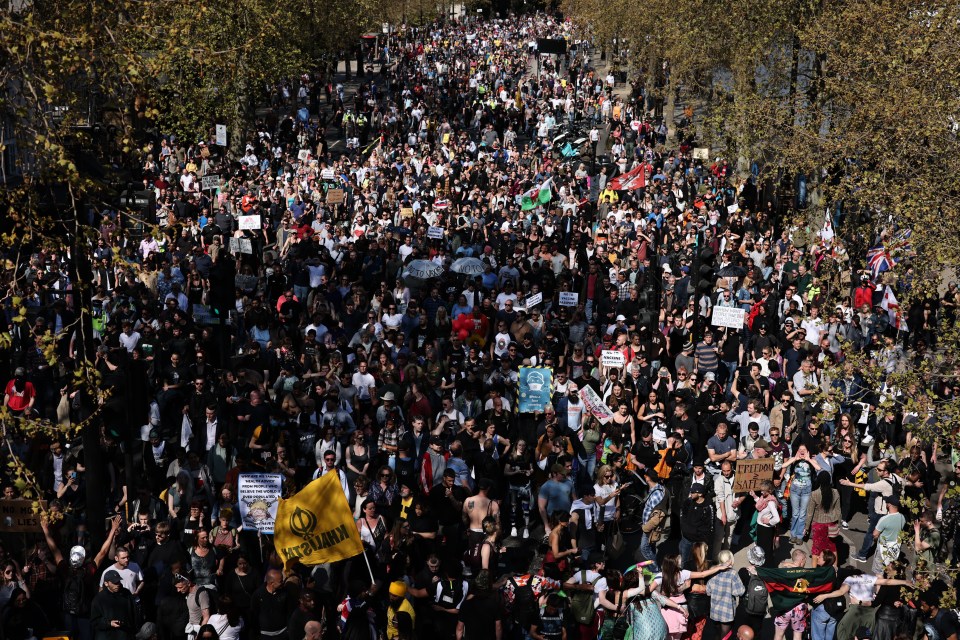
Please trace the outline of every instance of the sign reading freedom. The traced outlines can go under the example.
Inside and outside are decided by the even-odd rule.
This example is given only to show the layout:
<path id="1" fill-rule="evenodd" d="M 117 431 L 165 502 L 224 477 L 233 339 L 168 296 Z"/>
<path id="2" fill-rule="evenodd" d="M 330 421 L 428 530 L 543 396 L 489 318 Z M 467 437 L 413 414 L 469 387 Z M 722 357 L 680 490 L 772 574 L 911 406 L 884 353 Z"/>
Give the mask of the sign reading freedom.
<path id="1" fill-rule="evenodd" d="M 774 461 L 771 457 L 752 460 L 748 459 L 737 460 L 736 465 L 733 489 L 733 493 L 746 493 L 760 490 L 760 484 L 766 480 L 772 480 L 774 469 Z"/>

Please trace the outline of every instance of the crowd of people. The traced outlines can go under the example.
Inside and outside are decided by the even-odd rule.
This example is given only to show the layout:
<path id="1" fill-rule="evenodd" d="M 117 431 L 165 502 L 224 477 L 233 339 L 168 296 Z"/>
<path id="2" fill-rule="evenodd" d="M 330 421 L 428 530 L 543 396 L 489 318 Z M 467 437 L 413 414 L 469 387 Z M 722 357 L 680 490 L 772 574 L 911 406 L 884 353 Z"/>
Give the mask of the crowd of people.
<path id="1" fill-rule="evenodd" d="M 654 99 L 594 67 L 600 56 L 564 22 L 539 14 L 471 23 L 449 22 L 382 40 L 379 68 L 354 91 L 308 74 L 283 86 L 275 105 L 282 117 L 261 124 L 236 158 L 209 140 L 158 139 L 140 169 L 157 205 L 134 216 L 95 211 L 93 326 L 106 404 L 71 376 L 82 342 L 65 254 L 38 250 L 10 285 L 6 319 L 13 339 L 4 404 L 10 412 L 1 459 L 25 462 L 48 508 L 39 532 L 3 536 L 0 617 L 3 640 L 24 640 L 63 630 L 79 640 L 213 640 L 477 638 L 552 640 L 754 638 L 772 618 L 776 638 L 827 640 L 957 639 L 951 581 L 938 573 L 960 533 L 960 475 L 937 468 L 954 454 L 916 430 L 924 418 L 898 408 L 901 399 L 927 392 L 933 403 L 956 399 L 960 380 L 941 377 L 927 389 L 872 388 L 853 362 L 863 355 L 891 374 L 933 350 L 939 325 L 953 323 L 959 298 L 953 285 L 941 299 L 920 300 L 899 318 L 881 304 L 886 289 L 830 229 L 800 230 L 770 193 L 723 161 L 696 159 L 686 133 L 671 141 Z M 269 537 L 242 522 L 237 477 L 245 473 L 280 474 L 288 497 L 320 475 L 336 474 L 356 520 L 365 556 L 324 566 L 284 565 Z M 831 566 L 831 591 L 803 598 L 807 578 L 783 588 L 802 595 L 789 610 L 771 604 L 770 568 L 798 571 Z M 18 426 L 39 419 L 65 427 L 97 419 L 101 432 L 97 460 L 72 437 L 48 438 Z M 551 394 L 542 410 L 524 411 L 521 367 L 549 369 Z M 774 476 L 751 491 L 735 492 L 738 463 L 771 458 Z M 90 500 L 111 516 L 105 541 L 88 535 Z M 566 41 L 566 55 L 536 56 L 537 38 Z M 723 308 L 743 311 L 744 324 L 715 322 Z M 837 305 L 827 303 L 834 277 L 850 292 Z M 643 179 L 624 190 L 613 178 L 632 171 Z M 3 500 L 18 500 L 25 484 L 4 484 Z M 733 553 L 746 548 L 749 564 L 737 571 Z M 866 531 L 850 528 L 859 513 Z"/>

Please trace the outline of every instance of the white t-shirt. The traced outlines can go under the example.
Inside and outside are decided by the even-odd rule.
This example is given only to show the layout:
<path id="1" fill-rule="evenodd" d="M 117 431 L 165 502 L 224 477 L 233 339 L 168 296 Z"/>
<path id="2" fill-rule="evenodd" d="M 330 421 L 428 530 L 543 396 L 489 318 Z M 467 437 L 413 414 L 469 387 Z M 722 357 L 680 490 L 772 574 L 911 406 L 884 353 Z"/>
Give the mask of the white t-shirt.
<path id="1" fill-rule="evenodd" d="M 135 591 L 137 584 L 143 581 L 143 575 L 141 569 L 136 563 L 131 561 L 126 568 L 122 569 L 118 567 L 115 563 L 109 567 L 101 574 L 99 586 L 102 588 L 104 583 L 104 574 L 111 569 L 117 571 L 121 578 L 123 587 L 132 593 Z"/>
<path id="2" fill-rule="evenodd" d="M 596 499 L 605 499 L 614 493 L 617 487 L 616 484 L 610 484 L 604 485 L 594 484 Z M 601 508 L 603 511 L 603 521 L 608 522 L 614 520 L 617 503 L 616 499 L 612 499 L 604 504 Z"/>
<path id="3" fill-rule="evenodd" d="M 595 608 L 599 608 L 599 594 L 608 590 L 608 585 L 606 579 L 597 572 L 589 569 L 582 571 L 576 571 L 567 582 L 574 585 L 589 583 L 593 583 L 594 601 Z M 582 581 L 585 572 L 586 581 Z"/>

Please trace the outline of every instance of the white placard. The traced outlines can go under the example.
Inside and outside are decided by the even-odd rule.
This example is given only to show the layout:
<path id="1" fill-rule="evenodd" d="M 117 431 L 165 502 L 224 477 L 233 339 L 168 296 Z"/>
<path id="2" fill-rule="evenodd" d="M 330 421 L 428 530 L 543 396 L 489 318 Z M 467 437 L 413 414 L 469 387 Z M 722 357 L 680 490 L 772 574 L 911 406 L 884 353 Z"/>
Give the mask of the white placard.
<path id="1" fill-rule="evenodd" d="M 259 230 L 261 227 L 261 215 L 246 215 L 244 216 L 239 216 L 238 221 L 238 226 L 240 230 Z"/>
<path id="2" fill-rule="evenodd" d="M 745 310 L 737 307 L 726 307 L 714 306 L 712 315 L 711 324 L 715 326 L 727 327 L 735 329 L 742 329 L 744 325 L 745 315 Z"/>
<path id="3" fill-rule="evenodd" d="M 727 212 L 732 215 L 733 214 L 738 212 L 739 211 L 739 207 L 737 203 L 735 203 L 727 207 Z"/>
<path id="4" fill-rule="evenodd" d="M 601 364 L 604 366 L 623 368 L 627 362 L 625 356 L 621 351 L 615 350 L 601 350 Z"/>
<path id="5" fill-rule="evenodd" d="M 216 124 L 215 127 L 215 131 L 216 139 L 215 141 L 218 146 L 227 146 L 227 126 L 224 124 Z"/>
<path id="6" fill-rule="evenodd" d="M 574 307 L 578 305 L 579 294 L 575 292 L 559 292 L 559 306 Z"/>
<path id="7" fill-rule="evenodd" d="M 219 185 L 220 176 L 215 174 L 206 175 L 201 178 L 201 189 L 204 191 L 217 189 Z"/>
<path id="8" fill-rule="evenodd" d="M 539 292 L 527 298 L 525 302 L 525 305 L 528 310 L 542 302 L 543 296 L 542 292 Z"/>
<path id="9" fill-rule="evenodd" d="M 238 479 L 238 497 L 243 529 L 260 531 L 260 533 L 273 534 L 274 526 L 279 501 L 281 497 L 282 479 L 281 474 L 239 474 Z"/>
<path id="10" fill-rule="evenodd" d="M 240 252 L 240 245 L 239 238 L 234 237 L 230 237 L 228 243 L 229 251 L 235 254 Z"/>
<path id="11" fill-rule="evenodd" d="M 327 181 L 332 181 L 336 180 L 336 174 L 332 168 L 324 168 L 321 172 L 321 176 L 322 180 Z"/>
<path id="12" fill-rule="evenodd" d="M 240 252 L 246 254 L 253 255 L 253 248 L 252 241 L 247 238 L 240 238 L 239 240 Z"/>
<path id="13" fill-rule="evenodd" d="M 430 239 L 442 239 L 444 236 L 445 229 L 442 227 L 429 226 L 427 233 L 427 237 Z"/>
<path id="14" fill-rule="evenodd" d="M 309 160 L 311 154 L 308 149 L 301 149 L 298 153 L 298 160 L 302 162 Z"/>
<path id="15" fill-rule="evenodd" d="M 709 148 L 704 148 L 694 148 L 693 153 L 693 159 L 698 160 L 702 160 L 706 161 L 709 160 L 710 150 Z"/>

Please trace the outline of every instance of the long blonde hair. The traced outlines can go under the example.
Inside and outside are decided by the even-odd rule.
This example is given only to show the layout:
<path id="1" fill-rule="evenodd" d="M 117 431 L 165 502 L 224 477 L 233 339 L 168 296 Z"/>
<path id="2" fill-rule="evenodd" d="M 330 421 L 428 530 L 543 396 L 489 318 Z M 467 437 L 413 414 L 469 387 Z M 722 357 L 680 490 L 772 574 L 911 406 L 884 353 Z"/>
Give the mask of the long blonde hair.
<path id="1" fill-rule="evenodd" d="M 595 473 L 595 482 L 598 484 L 602 484 L 603 479 L 607 472 L 613 473 L 613 467 L 607 464 L 605 464 L 598 467 Z"/>

